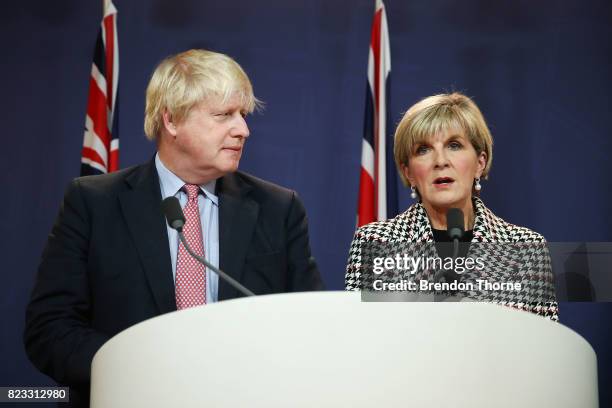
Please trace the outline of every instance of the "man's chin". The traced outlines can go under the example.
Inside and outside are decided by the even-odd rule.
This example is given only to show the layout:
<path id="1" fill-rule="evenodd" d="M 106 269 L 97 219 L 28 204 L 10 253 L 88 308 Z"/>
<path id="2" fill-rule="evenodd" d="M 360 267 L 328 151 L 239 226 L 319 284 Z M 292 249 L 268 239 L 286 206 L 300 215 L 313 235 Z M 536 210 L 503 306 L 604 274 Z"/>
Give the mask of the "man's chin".
<path id="1" fill-rule="evenodd" d="M 222 169 L 224 173 L 225 174 L 232 173 L 238 170 L 239 165 L 239 161 L 236 161 L 232 163 L 229 163 Z"/>

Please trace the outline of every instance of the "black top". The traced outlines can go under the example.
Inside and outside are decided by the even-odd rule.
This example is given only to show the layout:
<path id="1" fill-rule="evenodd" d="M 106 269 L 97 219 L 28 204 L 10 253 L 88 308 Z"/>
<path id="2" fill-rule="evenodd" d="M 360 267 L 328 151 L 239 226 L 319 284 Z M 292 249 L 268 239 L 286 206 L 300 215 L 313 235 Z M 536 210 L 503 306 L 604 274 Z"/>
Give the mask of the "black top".
<path id="1" fill-rule="evenodd" d="M 440 230 L 432 228 L 433 236 L 438 254 L 441 258 L 452 257 L 453 253 L 453 248 L 452 241 L 448 234 L 447 230 Z M 473 238 L 473 230 L 465 231 L 463 235 L 459 241 L 460 242 L 459 249 L 458 257 L 466 257 L 469 249 L 469 244 Z"/>
<path id="2" fill-rule="evenodd" d="M 433 236 L 435 242 L 452 242 L 448 234 L 447 230 L 441 230 L 432 228 Z M 469 230 L 464 232 L 463 236 L 461 237 L 460 242 L 470 242 L 473 238 L 473 230 Z"/>

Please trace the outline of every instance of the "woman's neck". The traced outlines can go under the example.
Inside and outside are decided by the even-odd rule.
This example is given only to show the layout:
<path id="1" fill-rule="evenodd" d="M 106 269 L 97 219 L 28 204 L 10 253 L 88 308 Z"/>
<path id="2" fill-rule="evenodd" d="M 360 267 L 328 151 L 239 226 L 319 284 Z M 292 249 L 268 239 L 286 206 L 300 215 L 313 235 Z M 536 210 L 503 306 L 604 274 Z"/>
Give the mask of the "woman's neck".
<path id="1" fill-rule="evenodd" d="M 447 230 L 447 212 L 451 207 L 438 207 L 423 203 L 423 206 L 427 213 L 432 228 L 442 230 Z M 465 229 L 469 230 L 473 229 L 475 217 L 473 204 L 470 198 L 464 205 L 456 208 L 460 208 L 464 215 L 464 221 Z"/>

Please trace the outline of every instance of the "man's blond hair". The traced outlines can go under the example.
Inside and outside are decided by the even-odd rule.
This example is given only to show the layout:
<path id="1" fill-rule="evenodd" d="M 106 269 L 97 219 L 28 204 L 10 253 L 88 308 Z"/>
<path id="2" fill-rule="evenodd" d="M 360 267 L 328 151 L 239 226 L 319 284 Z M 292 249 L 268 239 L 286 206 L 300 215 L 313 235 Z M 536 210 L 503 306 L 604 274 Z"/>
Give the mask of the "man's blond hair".
<path id="1" fill-rule="evenodd" d="M 148 139 L 157 140 L 163 126 L 163 113 L 167 112 L 175 123 L 179 123 L 186 118 L 192 108 L 200 102 L 207 101 L 217 102 L 222 104 L 237 97 L 245 113 L 252 113 L 261 103 L 254 95 L 252 85 L 248 77 L 239 64 L 227 55 L 210 51 L 198 49 L 192 49 L 166 58 L 157 67 L 153 73 L 146 91 L 144 130 Z"/>

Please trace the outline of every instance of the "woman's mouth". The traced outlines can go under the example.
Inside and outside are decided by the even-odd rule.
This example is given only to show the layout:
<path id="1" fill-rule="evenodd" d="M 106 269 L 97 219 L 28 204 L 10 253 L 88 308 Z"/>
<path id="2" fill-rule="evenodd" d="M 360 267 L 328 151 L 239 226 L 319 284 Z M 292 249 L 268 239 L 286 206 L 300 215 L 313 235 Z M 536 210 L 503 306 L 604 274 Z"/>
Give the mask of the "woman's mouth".
<path id="1" fill-rule="evenodd" d="M 433 182 L 433 185 L 438 188 L 442 188 L 447 187 L 451 185 L 454 183 L 454 179 L 449 177 L 438 177 L 440 178 L 436 178 Z"/>

